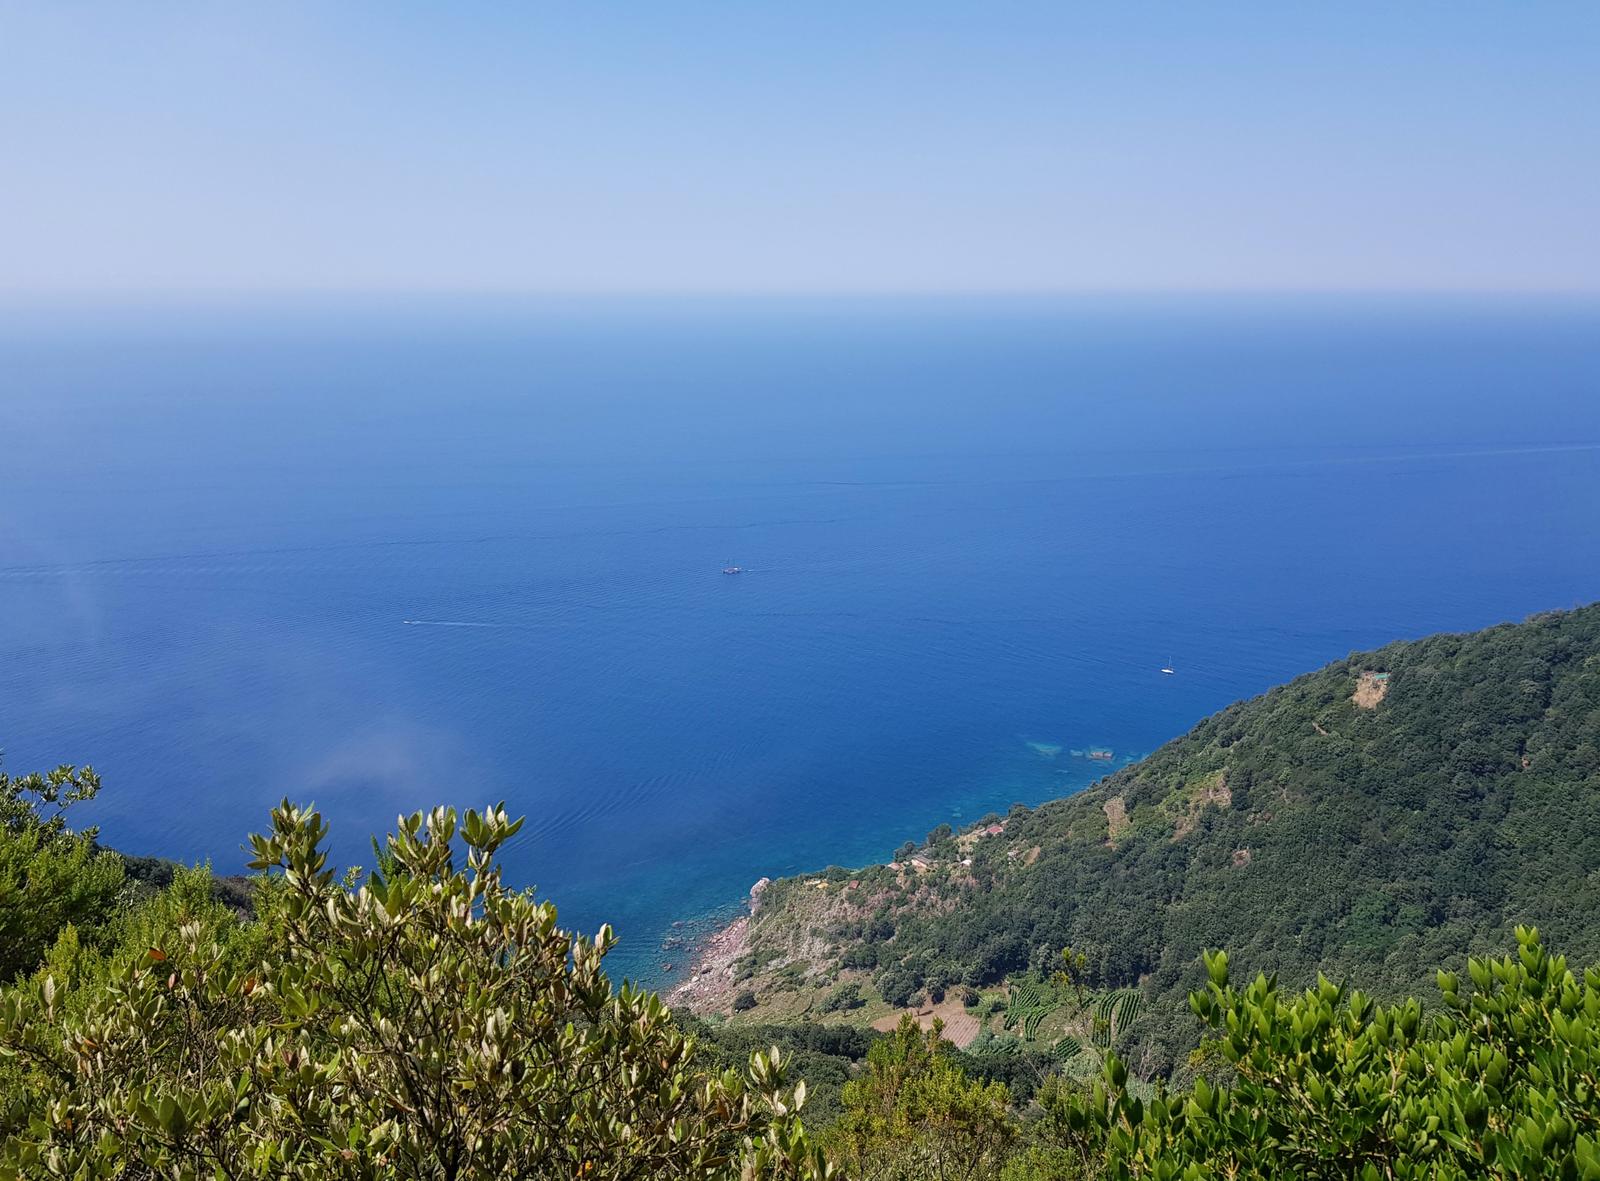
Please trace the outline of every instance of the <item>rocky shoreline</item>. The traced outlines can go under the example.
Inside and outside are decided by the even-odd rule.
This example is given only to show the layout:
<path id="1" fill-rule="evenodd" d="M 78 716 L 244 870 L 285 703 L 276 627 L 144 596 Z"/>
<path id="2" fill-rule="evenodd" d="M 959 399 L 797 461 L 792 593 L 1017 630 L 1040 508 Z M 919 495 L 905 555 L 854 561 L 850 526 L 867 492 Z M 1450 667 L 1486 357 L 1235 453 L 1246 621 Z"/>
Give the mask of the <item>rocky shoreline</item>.
<path id="1" fill-rule="evenodd" d="M 723 1007 L 730 1002 L 734 989 L 734 964 L 748 952 L 750 916 L 744 915 L 710 935 L 696 951 L 687 977 L 669 991 L 666 998 L 671 1005 L 686 1007 L 697 1012 Z"/>
<path id="2" fill-rule="evenodd" d="M 700 1012 L 727 1006 L 734 995 L 734 964 L 749 951 L 749 931 L 752 917 L 759 907 L 761 895 L 770 883 L 770 878 L 762 877 L 749 890 L 748 912 L 715 930 L 696 947 L 687 976 L 665 993 L 668 1003 Z"/>

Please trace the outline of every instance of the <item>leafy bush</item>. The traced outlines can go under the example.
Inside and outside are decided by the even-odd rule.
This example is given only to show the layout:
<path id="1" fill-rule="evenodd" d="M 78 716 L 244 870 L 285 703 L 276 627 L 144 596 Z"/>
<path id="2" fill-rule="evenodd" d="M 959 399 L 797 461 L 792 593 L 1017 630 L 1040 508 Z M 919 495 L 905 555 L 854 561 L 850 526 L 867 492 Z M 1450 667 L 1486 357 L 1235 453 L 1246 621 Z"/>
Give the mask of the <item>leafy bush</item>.
<path id="1" fill-rule="evenodd" d="M 868 969 L 877 968 L 879 961 L 878 944 L 870 942 L 861 942 L 847 946 L 841 956 L 840 963 L 843 968 L 852 969 Z"/>
<path id="2" fill-rule="evenodd" d="M 794 1117 L 805 1088 L 788 1089 L 777 1049 L 753 1056 L 747 1075 L 703 1073 L 657 997 L 626 984 L 615 993 L 600 964 L 615 938 L 606 926 L 591 941 L 558 928 L 554 906 L 504 888 L 494 853 L 521 826 L 498 808 L 458 818 L 452 809 L 408 817 L 388 843 L 390 871 L 359 887 L 335 880 L 322 845 L 327 829 L 317 814 L 285 803 L 273 812 L 271 832 L 250 838 L 255 868 L 273 872 L 260 891 L 258 921 L 245 924 L 203 892 L 130 919 L 119 949 L 103 961 L 81 952 L 70 929 L 37 977 L 0 995 L 0 1178 L 11 1181 L 44 1177 L 483 1181 L 507 1177 L 820 1176 L 827 1167 Z M 457 869 L 453 840 L 460 835 L 467 868 Z"/>
<path id="3" fill-rule="evenodd" d="M 63 766 L 47 773 L 36 773 L 14 778 L 0 771 L 0 983 L 33 969 L 60 931 L 70 923 L 85 931 L 99 926 L 110 915 L 124 882 L 123 862 L 116 854 L 96 848 L 93 829 L 77 833 L 66 828 L 66 812 L 71 805 L 94 798 L 101 784 L 93 769 Z"/>
<path id="4" fill-rule="evenodd" d="M 908 1181 L 919 1178 L 965 1178 L 969 1181 L 997 1177 L 1017 1133 L 1009 1114 L 1009 1092 L 1003 1084 L 969 1079 L 943 1036 L 940 1024 L 924 1032 L 908 1014 L 892 1034 L 876 1042 L 868 1053 L 866 1074 L 843 1087 L 844 1114 L 828 1135 L 829 1146 L 845 1175 L 865 1181 Z"/>
<path id="5" fill-rule="evenodd" d="M 976 1058 L 999 1054 L 1014 1054 L 1021 1049 L 1021 1040 L 1013 1034 L 997 1033 L 990 1029 L 982 1029 L 963 1051 L 967 1056 Z"/>
<path id="6" fill-rule="evenodd" d="M 880 970 L 874 982 L 880 994 L 888 1004 L 894 1007 L 904 1007 L 909 1005 L 921 982 L 921 975 L 913 968 L 902 964 L 899 964 Z"/>
<path id="7" fill-rule="evenodd" d="M 1262 975 L 1242 990 L 1232 986 L 1226 954 L 1207 956 L 1208 988 L 1191 996 L 1192 1008 L 1217 1035 L 1237 1078 L 1232 1086 L 1215 1086 L 1200 1077 L 1187 1094 L 1143 1099 L 1133 1095 L 1125 1066 L 1112 1054 L 1106 1061 L 1105 1082 L 1089 1094 L 1065 1092 L 1063 1123 L 1085 1152 L 1103 1151 L 1111 1178 L 1291 1177 L 1428 1178 L 1598 1178 L 1600 1166 L 1600 967 L 1575 977 L 1563 957 L 1549 955 L 1534 929 L 1518 927 L 1516 955 L 1468 961 L 1469 989 L 1452 973 L 1437 974 L 1445 1012 L 1430 1018 L 1415 999 L 1388 1008 L 1324 978 L 1298 998 L 1282 997 L 1271 979 Z"/>
<path id="8" fill-rule="evenodd" d="M 716 1022 L 717 1013 L 702 1019 L 687 1013 L 674 1013 L 675 1022 L 697 1041 L 697 1061 L 719 1073 L 729 1068 L 744 1069 L 752 1054 L 780 1047 L 793 1071 L 806 1082 L 805 1112 L 808 1126 L 825 1126 L 841 1113 L 840 1096 L 843 1085 L 858 1073 L 856 1069 L 880 1034 L 850 1025 L 817 1023 L 737 1025 Z"/>
<path id="9" fill-rule="evenodd" d="M 818 1013 L 829 1013 L 852 1010 L 864 1006 L 866 1002 L 861 993 L 860 983 L 852 981 L 842 985 L 826 998 L 818 1006 Z"/>

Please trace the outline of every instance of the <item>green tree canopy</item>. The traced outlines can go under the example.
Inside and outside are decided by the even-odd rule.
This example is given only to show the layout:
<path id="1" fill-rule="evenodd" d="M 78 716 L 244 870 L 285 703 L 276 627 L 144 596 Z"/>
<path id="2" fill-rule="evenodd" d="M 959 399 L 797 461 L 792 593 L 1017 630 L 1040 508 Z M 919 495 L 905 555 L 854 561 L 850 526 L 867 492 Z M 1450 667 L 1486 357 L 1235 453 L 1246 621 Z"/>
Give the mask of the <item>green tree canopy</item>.
<path id="1" fill-rule="evenodd" d="M 874 1043 L 868 1054 L 864 1076 L 845 1085 L 842 1097 L 844 1113 L 830 1134 L 829 1146 L 847 1175 L 870 1181 L 977 1181 L 998 1176 L 1017 1130 L 1008 1115 L 1010 1097 L 1003 1083 L 970 1080 L 952 1057 L 940 1023 L 925 1031 L 907 1014 L 893 1034 Z"/>

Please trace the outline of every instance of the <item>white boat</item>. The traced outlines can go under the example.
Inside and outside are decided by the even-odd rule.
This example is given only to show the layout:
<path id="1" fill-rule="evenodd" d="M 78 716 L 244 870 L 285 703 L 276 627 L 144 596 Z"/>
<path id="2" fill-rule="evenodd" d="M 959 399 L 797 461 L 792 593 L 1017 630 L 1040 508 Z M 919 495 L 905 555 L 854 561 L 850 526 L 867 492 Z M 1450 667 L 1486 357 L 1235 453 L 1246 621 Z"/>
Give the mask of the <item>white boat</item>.
<path id="1" fill-rule="evenodd" d="M 1159 671 L 1165 675 L 1175 675 L 1175 670 L 1170 661 L 1169 661 L 1167 665 L 1162 667 Z"/>

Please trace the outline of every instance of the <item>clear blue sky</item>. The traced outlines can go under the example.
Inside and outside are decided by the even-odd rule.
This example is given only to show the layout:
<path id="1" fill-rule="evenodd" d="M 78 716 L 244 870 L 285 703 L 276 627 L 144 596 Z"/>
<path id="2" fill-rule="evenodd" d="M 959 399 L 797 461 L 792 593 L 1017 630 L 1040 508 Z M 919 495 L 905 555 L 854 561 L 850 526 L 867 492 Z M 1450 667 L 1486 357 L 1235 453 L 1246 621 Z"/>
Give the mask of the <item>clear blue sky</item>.
<path id="1" fill-rule="evenodd" d="M 1476 0 L 973 2 L 589 2 L 355 0 L 0 2 L 0 291 L 395 290 L 901 291 L 1087 289 L 1600 289 L 1600 1 L 1483 3 Z"/>

